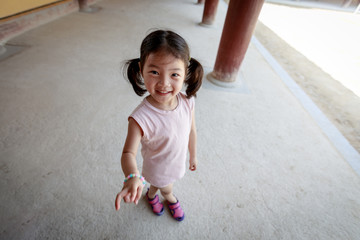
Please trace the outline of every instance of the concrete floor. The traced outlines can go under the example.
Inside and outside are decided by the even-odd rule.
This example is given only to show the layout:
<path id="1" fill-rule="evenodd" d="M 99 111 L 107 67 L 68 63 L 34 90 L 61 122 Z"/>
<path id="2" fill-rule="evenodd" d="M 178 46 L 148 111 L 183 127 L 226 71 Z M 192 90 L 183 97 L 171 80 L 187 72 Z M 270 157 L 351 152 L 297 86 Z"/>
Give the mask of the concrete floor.
<path id="1" fill-rule="evenodd" d="M 139 46 L 144 36 L 153 28 L 170 28 L 181 34 L 189 43 L 193 56 L 202 62 L 208 74 L 214 64 L 227 6 L 221 0 L 214 28 L 199 27 L 203 8 L 189 0 L 166 1 L 126 0 L 105 0 L 98 3 L 103 9 L 96 14 L 74 13 L 12 39 L 11 43 L 30 46 L 20 53 L 0 62 L 0 138 L 1 159 L 0 166 L 0 239 L 7 239 L 327 239 L 357 239 L 360 234 L 360 178 L 327 136 L 294 92 L 263 56 L 261 51 L 252 43 L 249 48 L 240 73 L 245 81 L 232 91 L 216 87 L 205 81 L 196 101 L 199 164 L 197 172 L 189 172 L 175 186 L 175 191 L 186 213 L 186 219 L 180 223 L 173 220 L 168 212 L 160 217 L 154 216 L 144 198 L 136 206 L 123 204 L 119 213 L 114 210 L 114 197 L 121 188 L 123 177 L 119 160 L 127 129 L 127 117 L 140 101 L 121 75 L 121 61 L 139 56 Z M 141 157 L 137 159 L 141 167 Z"/>

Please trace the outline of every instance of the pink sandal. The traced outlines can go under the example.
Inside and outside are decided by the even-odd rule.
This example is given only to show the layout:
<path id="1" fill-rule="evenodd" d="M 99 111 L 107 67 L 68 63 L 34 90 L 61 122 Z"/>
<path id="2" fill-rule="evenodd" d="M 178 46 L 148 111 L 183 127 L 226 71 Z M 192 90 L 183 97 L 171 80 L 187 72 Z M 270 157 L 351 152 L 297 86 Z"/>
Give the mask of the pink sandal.
<path id="1" fill-rule="evenodd" d="M 175 220 L 180 221 L 184 220 L 185 216 L 185 215 L 180 205 L 179 201 L 175 202 L 177 203 L 168 203 L 168 206 L 171 212 L 171 214 Z"/>
<path id="2" fill-rule="evenodd" d="M 151 206 L 154 213 L 159 216 L 163 215 L 164 211 L 163 205 L 159 200 L 159 196 L 157 195 L 152 199 L 151 200 L 148 196 L 148 192 L 147 191 L 146 196 L 148 201 Z"/>

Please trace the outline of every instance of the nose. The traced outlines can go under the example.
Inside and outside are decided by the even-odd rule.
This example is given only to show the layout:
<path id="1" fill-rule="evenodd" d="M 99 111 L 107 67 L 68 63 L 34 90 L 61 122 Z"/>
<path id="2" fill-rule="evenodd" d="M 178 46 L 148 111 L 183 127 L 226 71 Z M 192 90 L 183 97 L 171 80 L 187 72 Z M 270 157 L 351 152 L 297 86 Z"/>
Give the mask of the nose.
<path id="1" fill-rule="evenodd" d="M 170 86 L 170 82 L 168 77 L 165 75 L 161 75 L 159 79 L 158 85 L 162 87 L 165 87 Z"/>

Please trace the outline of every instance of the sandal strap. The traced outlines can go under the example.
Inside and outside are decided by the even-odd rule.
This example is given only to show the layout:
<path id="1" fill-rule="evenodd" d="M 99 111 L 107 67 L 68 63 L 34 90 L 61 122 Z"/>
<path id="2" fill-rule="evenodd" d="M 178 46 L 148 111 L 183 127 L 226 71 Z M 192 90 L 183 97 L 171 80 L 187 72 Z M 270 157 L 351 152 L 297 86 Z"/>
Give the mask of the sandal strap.
<path id="1" fill-rule="evenodd" d="M 159 196 L 156 194 L 154 198 L 152 199 L 149 198 L 148 193 L 147 191 L 146 196 L 149 204 L 150 204 L 153 211 L 156 215 L 161 216 L 164 212 L 163 204 L 159 202 Z"/>
<path id="2" fill-rule="evenodd" d="M 168 206 L 171 212 L 171 214 L 176 220 L 181 221 L 184 219 L 184 212 L 181 207 L 179 201 L 176 201 L 178 202 L 172 204 L 170 203 L 169 202 Z"/>
<path id="3" fill-rule="evenodd" d="M 178 200 L 176 203 L 171 203 L 167 206 L 172 210 L 174 210 L 180 207 L 180 204 Z"/>
<path id="4" fill-rule="evenodd" d="M 149 203 L 149 204 L 153 205 L 157 205 L 155 204 L 159 203 L 159 196 L 158 195 L 154 195 L 156 196 L 152 199 L 149 198 L 147 193 L 147 199 Z"/>

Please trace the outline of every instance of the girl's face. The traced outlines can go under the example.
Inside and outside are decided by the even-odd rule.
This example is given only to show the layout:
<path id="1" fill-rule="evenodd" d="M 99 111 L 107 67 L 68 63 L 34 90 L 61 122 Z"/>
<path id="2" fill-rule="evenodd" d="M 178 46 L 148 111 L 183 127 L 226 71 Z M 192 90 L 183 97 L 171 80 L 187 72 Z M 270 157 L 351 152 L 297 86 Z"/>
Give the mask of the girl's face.
<path id="1" fill-rule="evenodd" d="M 145 62 L 144 66 L 142 70 L 142 74 L 147 91 L 150 93 L 148 100 L 151 104 L 160 109 L 167 110 L 172 110 L 176 108 L 177 104 L 177 100 L 176 96 L 181 90 L 183 86 L 186 75 L 185 66 L 184 62 L 180 59 L 176 58 L 172 55 L 168 53 L 162 52 L 155 53 L 151 53 L 147 58 Z"/>

